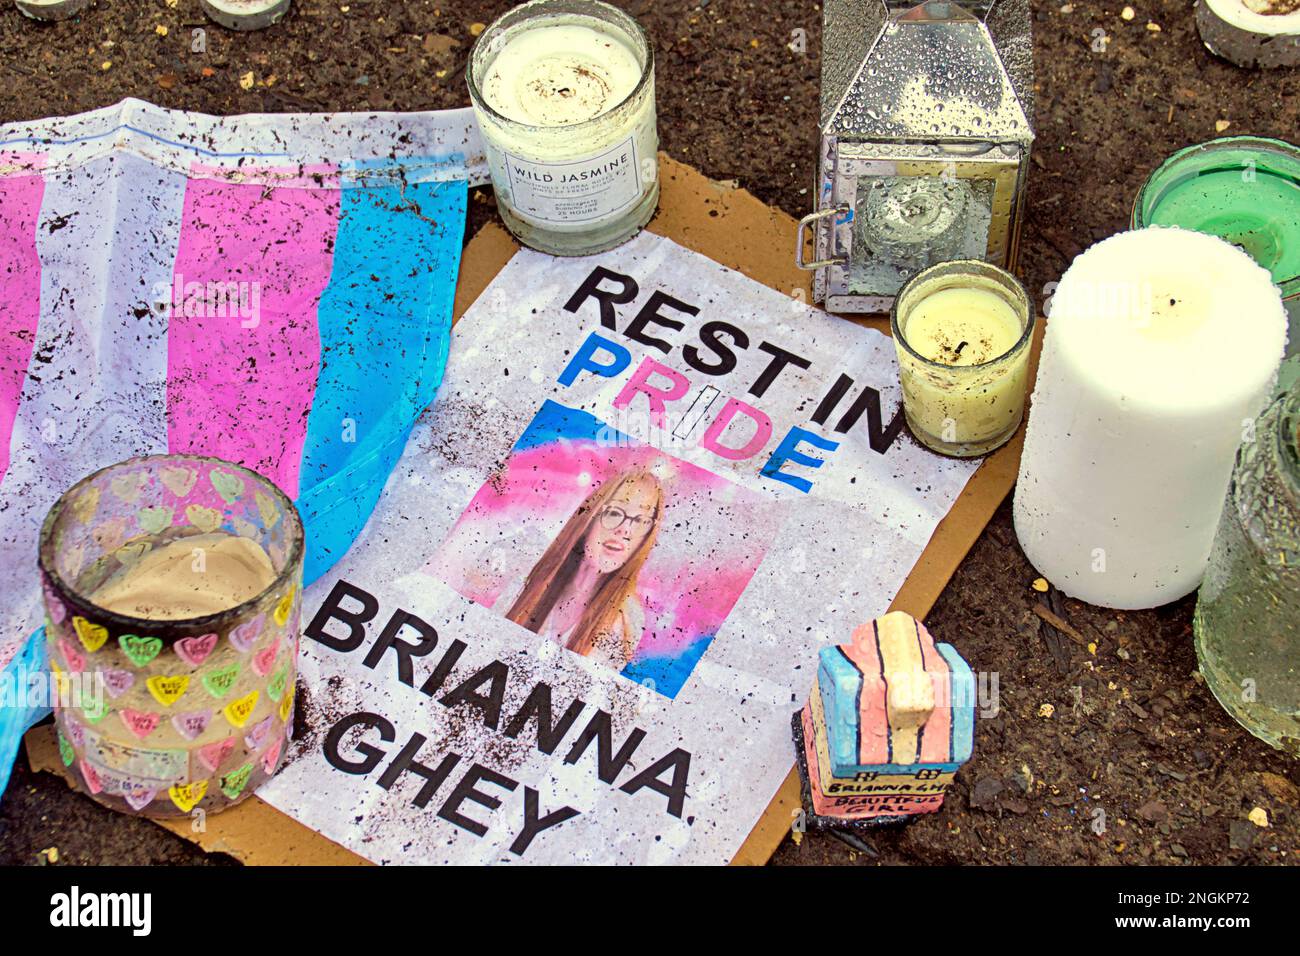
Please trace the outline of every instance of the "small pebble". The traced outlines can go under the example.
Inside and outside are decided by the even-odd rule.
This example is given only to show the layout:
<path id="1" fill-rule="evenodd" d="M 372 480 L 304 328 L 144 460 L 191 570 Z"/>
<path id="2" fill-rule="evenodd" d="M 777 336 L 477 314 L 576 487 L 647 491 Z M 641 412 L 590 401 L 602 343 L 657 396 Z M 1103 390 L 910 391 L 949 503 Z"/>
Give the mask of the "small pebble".
<path id="1" fill-rule="evenodd" d="M 1267 828 L 1270 826 L 1268 815 L 1265 809 L 1257 806 L 1251 810 L 1248 816 L 1248 820 L 1256 826 L 1260 828 Z"/>
<path id="2" fill-rule="evenodd" d="M 1253 846 L 1256 830 L 1245 820 L 1233 820 L 1229 826 L 1229 845 L 1232 850 L 1248 850 Z"/>
<path id="3" fill-rule="evenodd" d="M 1023 794 L 1029 794 L 1032 790 L 1034 779 L 1032 772 L 1026 763 L 1022 763 L 1018 771 L 1012 774 L 1012 778 Z"/>
<path id="4" fill-rule="evenodd" d="M 1151 800 L 1139 807 L 1136 813 L 1142 819 L 1150 823 L 1159 823 L 1168 819 L 1168 811 L 1165 805 L 1161 802 L 1157 800 Z"/>

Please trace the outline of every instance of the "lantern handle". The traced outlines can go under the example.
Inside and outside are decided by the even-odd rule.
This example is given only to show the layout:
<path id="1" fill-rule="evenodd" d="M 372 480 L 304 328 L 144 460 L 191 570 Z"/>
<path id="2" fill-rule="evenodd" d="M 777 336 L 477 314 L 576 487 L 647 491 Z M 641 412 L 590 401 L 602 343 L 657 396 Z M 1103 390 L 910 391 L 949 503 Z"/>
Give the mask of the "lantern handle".
<path id="1" fill-rule="evenodd" d="M 846 254 L 835 253 L 835 234 L 833 228 L 830 234 L 829 250 L 831 254 L 829 258 L 808 262 L 803 258 L 806 245 L 806 232 L 808 228 L 819 221 L 835 215 L 841 215 L 850 211 L 848 203 L 818 210 L 804 217 L 799 221 L 796 232 L 795 263 L 800 270 L 813 271 L 824 267 L 846 263 L 849 259 Z"/>

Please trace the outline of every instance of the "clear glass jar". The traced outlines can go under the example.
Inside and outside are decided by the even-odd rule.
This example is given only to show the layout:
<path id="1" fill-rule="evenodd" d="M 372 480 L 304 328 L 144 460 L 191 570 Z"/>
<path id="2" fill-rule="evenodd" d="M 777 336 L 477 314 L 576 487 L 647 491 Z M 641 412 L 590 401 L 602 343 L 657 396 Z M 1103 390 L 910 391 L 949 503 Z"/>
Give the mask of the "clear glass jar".
<path id="1" fill-rule="evenodd" d="M 910 279 L 899 292 L 891 311 L 891 332 L 895 342 L 906 423 L 915 438 L 931 450 L 953 457 L 976 457 L 993 451 L 1011 439 L 1023 420 L 1035 315 L 1025 289 L 1011 274 L 995 265 L 978 260 L 956 260 L 931 266 Z M 910 335 L 914 318 L 940 294 L 992 298 L 1015 326 L 1005 338 L 1006 349 L 995 348 L 975 364 L 951 364 L 922 353 L 918 337 Z M 946 307 L 957 321 L 980 312 L 979 302 L 954 299 Z M 971 356 L 980 343 L 972 342 L 968 352 L 961 341 L 955 353 Z M 978 325 L 954 325 L 972 333 L 972 338 L 981 334 Z"/>
<path id="2" fill-rule="evenodd" d="M 1256 736 L 1273 746 L 1300 757 L 1300 384 L 1276 399 L 1255 422 L 1254 434 L 1241 446 L 1194 617 L 1195 643 L 1202 673 L 1217 699 L 1234 718 Z"/>
<path id="3" fill-rule="evenodd" d="M 160 818 L 220 810 L 241 802 L 278 769 L 287 750 L 293 719 L 304 545 L 303 529 L 296 507 L 271 481 L 243 467 L 213 458 L 179 454 L 138 457 L 103 469 L 74 484 L 52 507 L 39 534 L 39 560 L 46 612 L 45 631 L 50 667 L 58 689 L 55 712 L 59 751 L 74 785 L 100 804 L 128 813 Z M 261 551 L 261 573 L 243 581 L 245 598 L 230 607 L 213 579 L 233 566 L 222 554 L 254 555 Z M 150 592 L 121 604 L 106 599 L 109 589 L 134 571 Z M 178 583 L 177 568 L 183 573 L 179 602 L 166 608 L 158 582 Z M 179 559 L 157 570 L 149 562 L 165 554 Z"/>
<path id="4" fill-rule="evenodd" d="M 614 247 L 640 230 L 654 214 L 659 194 L 653 52 L 648 35 L 634 18 L 599 0 L 533 0 L 507 12 L 489 25 L 471 50 L 466 76 L 501 216 L 508 228 L 524 245 L 557 255 L 588 255 Z M 614 73 L 628 74 L 629 55 L 635 72 L 629 93 L 616 103 L 607 101 Z M 510 49 L 528 51 L 505 56 Z"/>

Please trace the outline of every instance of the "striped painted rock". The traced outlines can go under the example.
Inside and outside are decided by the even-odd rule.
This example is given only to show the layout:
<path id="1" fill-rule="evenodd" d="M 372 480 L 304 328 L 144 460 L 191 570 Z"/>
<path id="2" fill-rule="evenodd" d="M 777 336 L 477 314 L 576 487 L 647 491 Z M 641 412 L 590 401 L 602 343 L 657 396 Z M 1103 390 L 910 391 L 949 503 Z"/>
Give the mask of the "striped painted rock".
<path id="1" fill-rule="evenodd" d="M 850 643 L 821 650 L 817 679 L 809 701 L 797 717 L 801 769 L 805 774 L 805 795 L 814 816 L 834 820 L 886 822 L 938 810 L 955 772 L 972 754 L 975 690 L 974 673 L 952 646 L 935 642 L 925 627 L 905 612 L 891 612 L 856 629 Z"/>

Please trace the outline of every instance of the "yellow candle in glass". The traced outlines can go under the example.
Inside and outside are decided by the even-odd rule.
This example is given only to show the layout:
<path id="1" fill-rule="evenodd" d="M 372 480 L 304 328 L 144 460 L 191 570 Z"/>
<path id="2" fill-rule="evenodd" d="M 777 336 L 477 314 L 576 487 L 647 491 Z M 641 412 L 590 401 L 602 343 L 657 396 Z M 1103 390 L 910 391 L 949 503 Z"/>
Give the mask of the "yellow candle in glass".
<path id="1" fill-rule="evenodd" d="M 919 442 L 941 453 L 964 458 L 984 454 L 1007 442 L 1023 418 L 1033 317 L 1026 293 L 1016 280 L 1002 269 L 976 260 L 941 263 L 915 276 L 898 294 L 891 322 L 896 343 L 907 424 Z"/>

